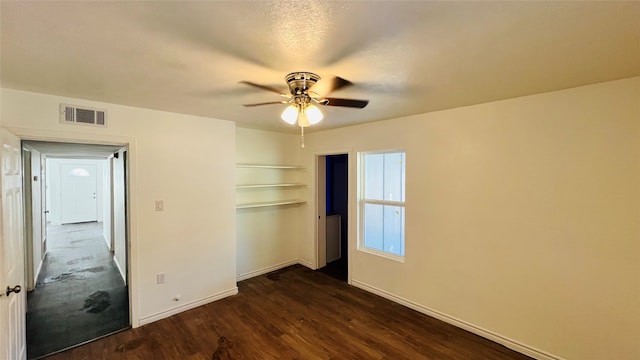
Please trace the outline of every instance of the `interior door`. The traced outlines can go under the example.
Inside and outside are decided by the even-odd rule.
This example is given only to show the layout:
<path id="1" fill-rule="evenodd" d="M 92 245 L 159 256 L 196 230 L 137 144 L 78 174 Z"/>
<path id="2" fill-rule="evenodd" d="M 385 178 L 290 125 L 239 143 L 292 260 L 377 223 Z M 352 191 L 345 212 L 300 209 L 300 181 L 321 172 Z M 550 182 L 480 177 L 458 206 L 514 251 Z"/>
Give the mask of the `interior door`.
<path id="1" fill-rule="evenodd" d="M 0 243 L 0 304 L 0 358 L 21 360 L 26 359 L 25 318 L 26 291 L 20 291 L 25 287 L 24 278 L 24 267 L 23 232 L 21 146 L 18 138 L 4 129 L 0 129 L 0 136 L 2 144 L 0 158 L 0 178 L 2 193 L 1 206 Z"/>
<path id="2" fill-rule="evenodd" d="M 61 207 L 61 224 L 93 221 L 97 221 L 97 168 L 96 164 L 75 164 L 62 164 L 60 167 L 60 175 L 61 197 L 60 201 Z"/>

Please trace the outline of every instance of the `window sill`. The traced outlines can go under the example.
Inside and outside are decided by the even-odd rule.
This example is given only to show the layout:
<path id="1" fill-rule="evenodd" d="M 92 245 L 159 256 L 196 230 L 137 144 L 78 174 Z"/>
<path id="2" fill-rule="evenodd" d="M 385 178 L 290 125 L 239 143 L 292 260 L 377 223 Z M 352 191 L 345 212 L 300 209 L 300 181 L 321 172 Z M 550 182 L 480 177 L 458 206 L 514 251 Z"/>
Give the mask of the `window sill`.
<path id="1" fill-rule="evenodd" d="M 374 255 L 392 260 L 403 263 L 405 263 L 405 256 L 402 256 L 386 252 L 360 246 L 358 246 L 357 250 L 366 253 Z"/>

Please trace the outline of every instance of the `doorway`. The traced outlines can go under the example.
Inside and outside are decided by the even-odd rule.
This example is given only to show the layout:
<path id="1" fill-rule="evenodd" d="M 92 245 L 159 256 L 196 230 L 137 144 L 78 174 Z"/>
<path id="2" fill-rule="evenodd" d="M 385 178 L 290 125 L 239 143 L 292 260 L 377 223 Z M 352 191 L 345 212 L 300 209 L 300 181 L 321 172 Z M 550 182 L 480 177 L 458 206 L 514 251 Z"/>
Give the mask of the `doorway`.
<path id="1" fill-rule="evenodd" d="M 318 209 L 319 219 L 318 226 L 323 228 L 318 230 L 318 252 L 322 252 L 318 258 L 319 262 L 318 266 L 320 271 L 344 282 L 348 282 L 348 154 L 335 154 L 319 156 L 317 164 L 318 183 Z"/>
<path id="2" fill-rule="evenodd" d="M 62 160 L 60 166 L 59 172 L 60 182 L 60 217 L 63 224 L 98 221 L 98 206 L 97 202 L 98 182 L 98 168 L 104 160 L 85 161 L 81 160 L 72 162 Z"/>
<path id="3" fill-rule="evenodd" d="M 27 231 L 27 281 L 28 285 L 27 304 L 27 353 L 29 359 L 37 359 L 125 329 L 130 328 L 130 305 L 127 276 L 126 203 L 126 149 L 121 146 L 96 145 L 23 141 L 23 155 L 26 170 L 29 163 L 29 179 L 25 178 L 25 202 L 31 209 L 32 216 L 27 217 L 25 227 Z"/>

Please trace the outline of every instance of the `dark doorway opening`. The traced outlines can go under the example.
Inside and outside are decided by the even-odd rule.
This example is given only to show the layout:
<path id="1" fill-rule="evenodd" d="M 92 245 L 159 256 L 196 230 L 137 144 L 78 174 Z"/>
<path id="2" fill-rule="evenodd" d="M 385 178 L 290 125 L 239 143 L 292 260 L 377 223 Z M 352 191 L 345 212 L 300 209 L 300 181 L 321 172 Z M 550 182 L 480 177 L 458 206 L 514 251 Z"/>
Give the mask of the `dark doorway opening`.
<path id="1" fill-rule="evenodd" d="M 348 273 L 348 158 L 348 154 L 326 155 L 326 229 L 326 266 L 319 270 L 342 281 L 347 281 Z"/>

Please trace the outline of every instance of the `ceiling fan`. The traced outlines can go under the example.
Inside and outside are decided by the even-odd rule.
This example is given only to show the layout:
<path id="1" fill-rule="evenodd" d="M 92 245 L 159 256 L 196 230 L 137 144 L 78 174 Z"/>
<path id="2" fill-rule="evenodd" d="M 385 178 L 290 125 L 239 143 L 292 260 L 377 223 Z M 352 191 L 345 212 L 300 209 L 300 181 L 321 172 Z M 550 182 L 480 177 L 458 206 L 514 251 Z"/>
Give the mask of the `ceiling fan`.
<path id="1" fill-rule="evenodd" d="M 368 104 L 368 100 L 349 99 L 329 97 L 325 96 L 334 91 L 354 84 L 346 79 L 338 77 L 323 80 L 316 74 L 308 72 L 294 72 L 287 75 L 285 78 L 289 88 L 289 95 L 274 87 L 263 85 L 248 81 L 241 81 L 239 82 L 245 84 L 276 93 L 285 98 L 285 100 L 259 103 L 242 104 L 247 107 L 276 104 L 290 104 L 282 113 L 281 118 L 286 122 L 291 125 L 297 124 L 301 128 L 302 136 L 302 147 L 304 147 L 304 127 L 316 124 L 322 120 L 323 115 L 316 105 L 348 107 L 355 108 L 363 108 Z"/>

